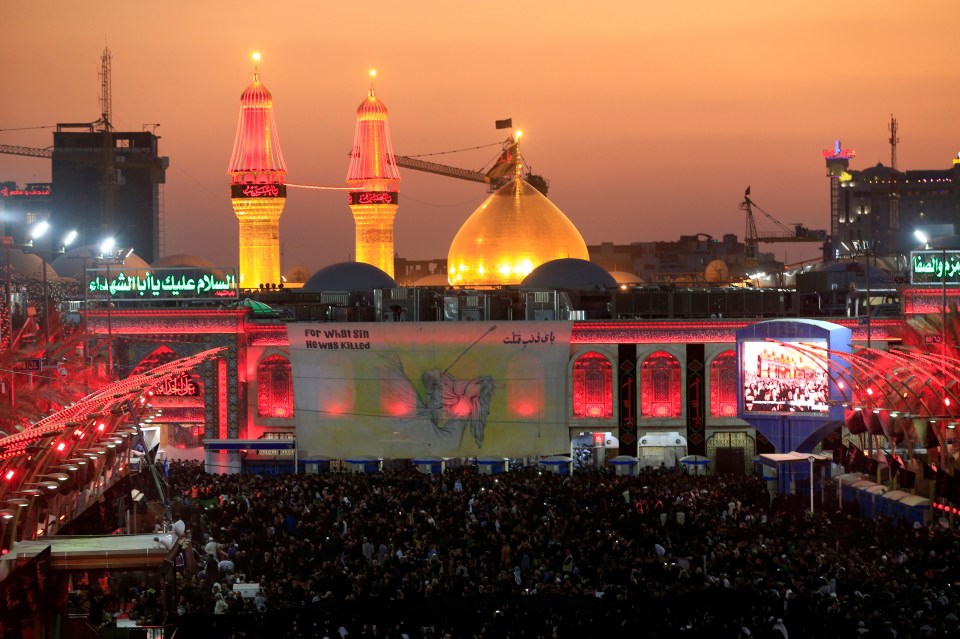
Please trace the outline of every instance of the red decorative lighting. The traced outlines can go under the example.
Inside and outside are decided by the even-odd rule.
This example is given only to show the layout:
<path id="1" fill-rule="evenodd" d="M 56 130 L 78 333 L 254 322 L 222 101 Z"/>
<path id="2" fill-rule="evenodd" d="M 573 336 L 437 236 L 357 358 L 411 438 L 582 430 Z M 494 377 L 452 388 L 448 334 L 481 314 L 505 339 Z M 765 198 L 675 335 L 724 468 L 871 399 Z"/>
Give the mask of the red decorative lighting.
<path id="1" fill-rule="evenodd" d="M 218 393 L 217 398 L 218 402 L 217 419 L 217 432 L 220 439 L 228 439 L 228 393 L 227 370 L 227 362 L 223 359 L 217 359 L 217 375 Z"/>
<path id="2" fill-rule="evenodd" d="M 732 350 L 718 354 L 710 364 L 710 411 L 712 416 L 728 418 L 737 416 L 737 364 L 736 353 Z"/>
<path id="3" fill-rule="evenodd" d="M 577 419 L 600 418 L 610 418 L 613 412 L 612 363 L 603 355 L 596 352 L 589 352 L 578 358 L 573 367 L 573 416 Z"/>
<path id="4" fill-rule="evenodd" d="M 255 176 L 255 183 L 283 183 L 287 168 L 283 158 L 277 134 L 277 125 L 273 110 L 272 93 L 260 82 L 259 71 L 259 54 L 254 54 L 256 63 L 252 82 L 241 95 L 241 109 L 232 157 L 228 169 L 235 183 L 243 183 L 245 174 Z"/>
<path id="5" fill-rule="evenodd" d="M 293 414 L 293 401 L 292 368 L 288 359 L 279 355 L 269 356 L 259 364 L 257 370 L 257 406 L 258 416 L 272 418 L 291 418 Z"/>
<path id="6" fill-rule="evenodd" d="M 676 357 L 664 351 L 658 351 L 647 357 L 641 366 L 641 414 L 645 417 L 668 418 L 676 418 L 681 416 L 681 369 L 680 364 Z"/>

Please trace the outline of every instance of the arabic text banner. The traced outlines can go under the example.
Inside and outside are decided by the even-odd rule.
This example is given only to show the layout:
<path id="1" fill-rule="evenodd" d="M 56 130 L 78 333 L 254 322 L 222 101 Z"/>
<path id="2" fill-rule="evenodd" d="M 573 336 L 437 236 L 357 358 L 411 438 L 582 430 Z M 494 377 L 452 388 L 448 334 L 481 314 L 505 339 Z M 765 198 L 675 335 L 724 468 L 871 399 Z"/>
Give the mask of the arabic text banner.
<path id="1" fill-rule="evenodd" d="M 116 267 L 112 269 L 99 267 L 86 269 L 87 293 L 90 300 L 103 299 L 119 300 L 126 299 L 146 299 L 155 300 L 178 299 L 218 299 L 236 297 L 238 292 L 237 277 L 234 269 L 214 268 L 175 267 L 159 269 Z"/>
<path id="2" fill-rule="evenodd" d="M 430 456 L 531 456 L 561 453 L 568 449 L 566 375 L 572 325 L 568 322 L 460 322 L 456 323 L 291 323 L 288 332 L 294 379 L 297 438 L 300 458 L 324 456 L 340 459 L 362 456 L 409 459 Z"/>

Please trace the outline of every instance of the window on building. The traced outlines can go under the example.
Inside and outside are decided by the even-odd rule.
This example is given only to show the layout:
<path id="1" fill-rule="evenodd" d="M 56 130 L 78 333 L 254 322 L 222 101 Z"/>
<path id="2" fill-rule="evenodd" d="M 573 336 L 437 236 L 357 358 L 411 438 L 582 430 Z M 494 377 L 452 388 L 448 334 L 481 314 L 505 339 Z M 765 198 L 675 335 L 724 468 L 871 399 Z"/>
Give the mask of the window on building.
<path id="1" fill-rule="evenodd" d="M 573 417 L 577 419 L 604 418 L 611 418 L 613 410 L 612 363 L 603 355 L 594 351 L 583 355 L 576 360 L 573 367 Z"/>
<path id="2" fill-rule="evenodd" d="M 275 355 L 267 358 L 258 365 L 257 374 L 257 412 L 259 417 L 278 418 L 289 418 L 293 416 L 293 403 L 292 370 L 289 360 L 279 355 Z"/>
<path id="3" fill-rule="evenodd" d="M 710 407 L 711 415 L 719 417 L 735 417 L 737 413 L 737 363 L 735 351 L 731 350 L 719 354 L 712 361 L 710 367 Z"/>
<path id="4" fill-rule="evenodd" d="M 646 417 L 676 418 L 681 416 L 681 392 L 680 375 L 681 371 L 679 361 L 672 355 L 663 351 L 658 351 L 647 357 L 643 362 L 641 368 L 641 414 Z"/>

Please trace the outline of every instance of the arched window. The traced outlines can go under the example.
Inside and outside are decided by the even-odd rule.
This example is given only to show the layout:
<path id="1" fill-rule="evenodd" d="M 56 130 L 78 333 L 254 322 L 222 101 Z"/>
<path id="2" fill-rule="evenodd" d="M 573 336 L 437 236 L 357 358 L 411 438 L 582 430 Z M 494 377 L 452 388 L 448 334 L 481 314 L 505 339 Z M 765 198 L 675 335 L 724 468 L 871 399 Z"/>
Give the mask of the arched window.
<path id="1" fill-rule="evenodd" d="M 737 366 L 736 353 L 732 350 L 718 354 L 710 364 L 710 407 L 711 415 L 721 417 L 735 417 L 737 413 Z"/>
<path id="2" fill-rule="evenodd" d="M 591 352 L 585 354 L 578 358 L 573 367 L 573 417 L 577 419 L 600 418 L 611 418 L 613 411 L 612 366 L 609 360 L 600 353 Z"/>
<path id="3" fill-rule="evenodd" d="M 293 416 L 293 403 L 292 370 L 289 360 L 279 355 L 274 355 L 265 359 L 258 365 L 257 374 L 257 412 L 259 417 L 278 418 L 289 418 Z"/>
<path id="4" fill-rule="evenodd" d="M 646 417 L 676 418 L 681 416 L 681 404 L 680 365 L 678 360 L 672 355 L 663 351 L 658 351 L 647 357 L 643 362 L 641 368 L 641 414 Z"/>

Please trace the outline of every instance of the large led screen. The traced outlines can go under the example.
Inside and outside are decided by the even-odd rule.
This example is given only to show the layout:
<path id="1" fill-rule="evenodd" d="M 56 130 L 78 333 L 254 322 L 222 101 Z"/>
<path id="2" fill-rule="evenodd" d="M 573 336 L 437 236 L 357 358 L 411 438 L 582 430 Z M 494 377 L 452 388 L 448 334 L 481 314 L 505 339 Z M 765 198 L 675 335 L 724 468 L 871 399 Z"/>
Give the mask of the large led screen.
<path id="1" fill-rule="evenodd" d="M 741 373 L 744 411 L 758 413 L 825 413 L 828 409 L 829 378 L 827 372 L 828 353 L 826 340 L 815 339 L 801 342 L 746 341 L 741 343 Z"/>

